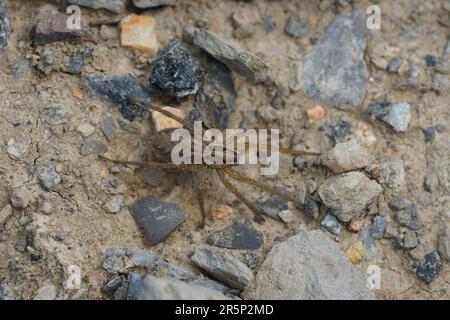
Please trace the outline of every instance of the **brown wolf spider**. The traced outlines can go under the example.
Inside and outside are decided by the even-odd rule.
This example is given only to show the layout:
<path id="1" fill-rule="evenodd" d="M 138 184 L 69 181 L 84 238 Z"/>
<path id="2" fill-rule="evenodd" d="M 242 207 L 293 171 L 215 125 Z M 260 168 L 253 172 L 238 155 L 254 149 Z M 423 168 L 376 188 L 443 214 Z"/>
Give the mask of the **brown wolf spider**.
<path id="1" fill-rule="evenodd" d="M 238 164 L 208 164 L 204 163 L 198 164 L 175 164 L 171 162 L 171 152 L 174 145 L 170 138 L 173 129 L 165 129 L 153 135 L 150 139 L 150 146 L 154 155 L 162 162 L 147 162 L 116 160 L 101 156 L 102 159 L 118 164 L 164 169 L 189 170 L 198 170 L 202 168 L 206 168 L 208 172 L 201 174 L 199 184 L 197 187 L 197 196 L 202 217 L 199 227 L 204 228 L 206 221 L 206 215 L 204 193 L 210 186 L 209 179 L 209 174 L 215 172 L 218 176 L 222 184 L 253 212 L 255 216 L 254 220 L 259 223 L 266 221 L 261 213 L 252 202 L 237 189 L 229 180 L 229 178 L 238 182 L 251 185 L 261 190 L 277 196 L 289 202 L 296 204 L 299 202 L 296 199 L 264 183 L 242 175 L 233 168 Z M 194 126 L 187 121 L 168 111 L 153 105 L 149 105 L 146 107 L 154 112 L 158 112 L 182 124 L 183 128 L 189 130 L 192 138 Z M 319 155 L 318 153 L 297 151 L 286 148 L 280 146 L 278 152 L 295 156 L 300 155 Z M 142 103 L 130 98 L 134 104 L 142 108 L 146 108 Z M 213 116 L 212 127 L 216 127 Z"/>

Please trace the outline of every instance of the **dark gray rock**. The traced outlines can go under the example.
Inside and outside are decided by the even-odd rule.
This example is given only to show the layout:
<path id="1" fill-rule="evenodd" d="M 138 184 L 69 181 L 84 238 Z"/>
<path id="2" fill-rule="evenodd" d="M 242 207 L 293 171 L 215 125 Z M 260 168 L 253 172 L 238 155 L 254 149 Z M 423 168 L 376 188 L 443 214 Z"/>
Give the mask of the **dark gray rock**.
<path id="1" fill-rule="evenodd" d="M 341 123 L 323 125 L 319 127 L 319 131 L 324 133 L 330 140 L 333 146 L 340 142 L 345 142 L 348 135 L 349 134 L 352 127 L 350 123 L 344 122 L 339 122 Z"/>
<path id="2" fill-rule="evenodd" d="M 382 239 L 386 231 L 387 224 L 388 222 L 386 217 L 381 215 L 376 215 L 378 216 L 375 216 L 370 227 L 370 233 L 371 237 L 375 239 Z"/>
<path id="3" fill-rule="evenodd" d="M 69 65 L 65 68 L 63 68 L 63 71 L 68 73 L 71 74 L 80 74 L 84 66 L 85 61 L 91 58 L 92 58 L 92 54 L 94 50 L 95 49 L 89 48 L 87 48 L 82 51 L 79 51 L 69 58 Z"/>
<path id="4" fill-rule="evenodd" d="M 0 51 L 4 49 L 7 46 L 9 37 L 10 37 L 10 21 L 6 11 L 5 1 L 4 0 L 0 0 Z"/>
<path id="5" fill-rule="evenodd" d="M 177 39 L 171 39 L 165 52 L 154 62 L 154 66 L 149 79 L 150 85 L 159 95 L 178 97 L 183 97 L 196 94 L 200 86 L 202 73 L 201 67 L 197 59 L 192 56 L 187 49 L 180 45 Z"/>
<path id="6" fill-rule="evenodd" d="M 174 5 L 179 3 L 181 1 L 179 0 L 133 0 L 133 5 L 138 8 L 143 9 L 151 8 L 168 5 Z"/>
<path id="7" fill-rule="evenodd" d="M 151 271 L 156 267 L 159 256 L 152 252 L 135 248 L 131 248 L 122 246 L 111 246 L 103 249 L 101 253 L 103 261 L 103 265 L 105 269 L 112 273 L 120 272 L 123 273 L 127 271 L 126 268 L 142 268 L 147 271 Z M 124 264 L 123 261 L 127 261 L 127 265 Z"/>
<path id="8" fill-rule="evenodd" d="M 176 204 L 163 202 L 153 197 L 145 197 L 134 203 L 131 209 L 132 214 L 136 222 L 144 231 L 147 244 L 151 245 L 155 245 L 162 242 L 177 228 L 186 220 L 186 215 Z"/>
<path id="9" fill-rule="evenodd" d="M 126 298 L 128 300 L 137 300 L 144 285 L 143 279 L 139 273 L 135 272 L 130 272 L 128 276 L 128 286 Z"/>
<path id="10" fill-rule="evenodd" d="M 308 21 L 305 19 L 301 19 L 294 15 L 292 15 L 288 20 L 285 27 L 285 31 L 287 34 L 297 38 L 299 38 L 303 37 L 306 33 L 308 29 L 309 25 Z"/>
<path id="11" fill-rule="evenodd" d="M 396 132 L 405 132 L 408 128 L 411 122 L 411 106 L 407 103 L 404 102 L 400 103 L 378 102 L 373 102 L 368 105 L 367 112 L 376 118 L 392 127 Z"/>
<path id="12" fill-rule="evenodd" d="M 390 199 L 388 202 L 389 206 L 394 210 L 401 210 L 406 208 L 407 206 L 405 199 L 402 197 L 397 197 Z"/>
<path id="13" fill-rule="evenodd" d="M 264 15 L 262 18 L 263 25 L 264 29 L 267 34 L 274 32 L 276 29 L 276 24 L 270 16 Z"/>
<path id="14" fill-rule="evenodd" d="M 258 200 L 255 205 L 257 210 L 262 213 L 267 215 L 275 219 L 280 220 L 279 214 L 281 211 L 288 210 L 288 202 L 285 200 L 275 195 L 271 195 L 267 198 Z"/>
<path id="15" fill-rule="evenodd" d="M 328 106 L 338 108 L 344 110 L 352 110 L 359 106 L 365 97 L 366 85 L 369 77 L 364 59 L 364 55 L 368 30 L 366 26 L 366 16 L 361 12 L 354 12 L 345 16 L 337 17 L 327 28 L 316 49 L 304 59 L 303 71 L 304 87 L 306 94 L 313 100 Z"/>
<path id="16" fill-rule="evenodd" d="M 64 14 L 55 14 L 41 17 L 38 21 L 35 32 L 34 41 L 35 45 L 42 45 L 55 42 L 73 42 L 80 43 L 83 35 L 83 30 L 78 30 L 74 29 L 72 30 L 67 27 L 67 22 L 68 16 Z"/>
<path id="17" fill-rule="evenodd" d="M 318 219 L 319 217 L 320 212 L 319 210 L 319 206 L 317 202 L 312 196 L 308 195 L 309 196 L 306 196 L 303 210 L 306 216 L 313 219 Z"/>
<path id="18" fill-rule="evenodd" d="M 320 223 L 323 228 L 329 232 L 336 236 L 339 236 L 341 230 L 341 226 L 339 222 L 335 216 L 327 214 L 323 219 L 322 219 Z"/>
<path id="19" fill-rule="evenodd" d="M 94 9 L 105 9 L 115 13 L 119 13 L 124 11 L 126 7 L 126 0 L 68 0 L 67 3 L 77 5 Z"/>
<path id="20" fill-rule="evenodd" d="M 251 53 L 243 50 L 235 45 L 227 41 L 218 35 L 207 30 L 203 29 L 195 29 L 193 37 L 194 44 L 204 50 L 209 54 L 229 67 L 254 82 L 262 82 L 268 79 L 269 75 L 269 67 L 262 59 Z"/>
<path id="21" fill-rule="evenodd" d="M 159 170 L 148 168 L 141 171 L 140 177 L 141 181 L 145 184 L 152 187 L 158 187 L 162 183 L 165 176 L 164 173 Z"/>
<path id="22" fill-rule="evenodd" d="M 90 155 L 100 155 L 105 153 L 108 151 L 108 147 L 102 142 L 94 139 L 86 139 L 84 143 L 81 148 L 81 155 L 85 156 Z"/>
<path id="23" fill-rule="evenodd" d="M 125 118 L 132 121 L 137 117 L 141 117 L 144 111 L 133 103 L 131 99 L 134 99 L 146 105 L 148 105 L 152 100 L 152 96 L 148 90 L 133 76 L 130 74 L 126 74 L 118 76 L 110 76 L 101 74 L 85 75 L 84 81 L 90 92 L 108 99 L 113 104 L 119 107 L 122 115 Z"/>
<path id="24" fill-rule="evenodd" d="M 201 120 L 206 127 L 210 128 L 214 127 L 220 129 L 226 129 L 228 126 L 230 116 L 236 107 L 236 92 L 231 75 L 231 71 L 227 66 L 208 56 L 205 56 L 201 61 L 205 73 L 203 85 L 196 96 L 195 108 L 194 110 L 198 115 L 199 117 L 191 116 L 192 120 Z"/>
<path id="25" fill-rule="evenodd" d="M 100 128 L 105 137 L 110 141 L 113 140 L 116 134 L 117 128 L 117 126 L 113 118 L 109 115 L 105 115 L 103 118 L 103 120 Z"/>
<path id="26" fill-rule="evenodd" d="M 54 166 L 45 169 L 40 173 L 38 178 L 39 178 L 40 185 L 46 190 L 51 190 L 56 187 L 60 182 L 61 184 L 61 178 L 57 172 Z"/>
<path id="27" fill-rule="evenodd" d="M 242 249 L 255 250 L 260 248 L 263 242 L 262 234 L 258 231 L 254 229 L 250 226 L 246 224 L 240 223 L 242 224 L 234 224 L 221 230 L 212 233 L 208 238 L 208 242 L 210 245 L 228 248 L 231 249 Z"/>
<path id="28" fill-rule="evenodd" d="M 422 223 L 417 216 L 417 206 L 414 204 L 407 208 L 398 212 L 396 217 L 398 222 L 402 225 L 407 227 L 413 230 L 418 230 L 422 225 Z"/>
<path id="29" fill-rule="evenodd" d="M 388 67 L 388 71 L 392 73 L 394 73 L 398 72 L 403 62 L 404 61 L 400 58 L 393 58 Z"/>
<path id="30" fill-rule="evenodd" d="M 429 284 L 436 278 L 438 277 L 443 267 L 442 261 L 439 255 L 435 250 L 425 255 L 425 259 L 417 266 L 416 273 L 417 277 L 426 283 Z"/>
<path id="31" fill-rule="evenodd" d="M 246 265 L 231 254 L 223 250 L 213 247 L 203 246 L 205 247 L 197 247 L 194 254 L 191 258 L 195 265 L 206 272 L 207 274 L 216 279 L 235 289 L 242 290 L 253 281 L 254 277 L 253 273 Z"/>

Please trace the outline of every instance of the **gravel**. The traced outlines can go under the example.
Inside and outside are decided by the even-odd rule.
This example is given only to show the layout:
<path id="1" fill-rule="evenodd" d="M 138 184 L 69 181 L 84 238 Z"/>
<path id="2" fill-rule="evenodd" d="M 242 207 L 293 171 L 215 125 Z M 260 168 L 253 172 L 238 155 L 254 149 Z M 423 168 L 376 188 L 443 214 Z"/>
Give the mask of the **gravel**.
<path id="1" fill-rule="evenodd" d="M 375 117 L 379 120 L 389 125 L 394 130 L 397 132 L 405 132 L 409 127 L 412 119 L 411 112 L 411 107 L 408 103 L 404 102 L 399 103 L 379 102 L 373 102 L 368 105 L 367 111 L 369 114 Z"/>
<path id="2" fill-rule="evenodd" d="M 191 258 L 195 265 L 206 272 L 210 276 L 222 282 L 232 288 L 242 290 L 252 282 L 254 278 L 252 271 L 242 262 L 238 260 L 235 256 L 223 250 L 217 248 L 204 246 L 205 247 L 197 247 L 194 254 Z"/>
<path id="3" fill-rule="evenodd" d="M 321 221 L 320 223 L 323 228 L 331 233 L 336 236 L 340 236 L 339 235 L 341 231 L 341 226 L 339 222 L 335 216 L 331 215 L 326 215 Z"/>
<path id="4" fill-rule="evenodd" d="M 366 16 L 361 12 L 353 12 L 347 15 L 337 17 L 327 28 L 315 50 L 304 58 L 303 72 L 304 86 L 306 94 L 312 99 L 317 102 L 328 106 L 346 110 L 352 110 L 360 106 L 363 101 L 365 94 L 367 82 L 369 77 L 364 59 L 364 54 L 368 32 L 366 26 Z"/>
<path id="5" fill-rule="evenodd" d="M 39 175 L 39 180 L 41 187 L 48 191 L 53 189 L 58 185 L 61 183 L 61 178 L 57 172 L 55 166 L 51 166 L 42 170 L 42 171 Z"/>
<path id="6" fill-rule="evenodd" d="M 301 19 L 294 15 L 292 15 L 288 20 L 285 27 L 285 32 L 289 35 L 296 38 L 300 38 L 306 35 L 307 31 L 308 31 L 309 25 L 308 21 L 305 19 Z"/>
<path id="7" fill-rule="evenodd" d="M 417 206 L 414 204 L 407 208 L 398 212 L 396 217 L 398 222 L 402 225 L 411 229 L 412 230 L 418 230 L 422 225 L 422 223 L 417 216 Z"/>
<path id="8" fill-rule="evenodd" d="M 383 238 L 384 234 L 385 234 L 388 222 L 386 217 L 381 215 L 376 215 L 378 216 L 375 216 L 370 227 L 370 233 L 371 237 L 375 239 L 379 239 Z"/>
<path id="9" fill-rule="evenodd" d="M 318 193 L 325 205 L 332 210 L 335 215 L 343 222 L 348 222 L 360 214 L 367 204 L 377 197 L 381 193 L 382 189 L 380 185 L 374 181 L 369 179 L 363 174 L 359 172 L 350 172 L 327 179 L 319 188 Z"/>
<path id="10" fill-rule="evenodd" d="M 243 293 L 244 299 L 256 299 L 260 300 L 271 299 L 287 299 L 298 300 L 326 299 L 347 300 L 374 299 L 373 293 L 367 288 L 364 275 L 352 266 L 343 252 L 319 230 L 311 231 L 300 230 L 297 235 L 273 247 L 257 274 L 255 281 Z"/>

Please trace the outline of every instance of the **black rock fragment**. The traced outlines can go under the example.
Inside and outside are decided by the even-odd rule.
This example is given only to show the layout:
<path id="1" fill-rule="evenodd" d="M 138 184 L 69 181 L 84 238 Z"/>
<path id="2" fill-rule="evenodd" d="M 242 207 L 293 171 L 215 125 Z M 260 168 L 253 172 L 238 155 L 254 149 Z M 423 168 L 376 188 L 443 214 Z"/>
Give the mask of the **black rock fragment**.
<path id="1" fill-rule="evenodd" d="M 183 97 L 196 94 L 200 86 L 202 72 L 201 67 L 197 59 L 192 56 L 186 48 L 182 47 L 177 39 L 171 39 L 165 52 L 155 61 L 154 66 L 149 79 L 150 85 L 159 95 L 177 97 Z"/>
<path id="2" fill-rule="evenodd" d="M 139 226 L 144 229 L 146 241 L 147 244 L 151 245 L 155 245 L 162 242 L 178 227 L 186 220 L 186 215 L 176 204 L 163 202 L 153 197 L 145 197 L 134 203 L 131 209 L 132 215 Z"/>
<path id="3" fill-rule="evenodd" d="M 242 249 L 255 250 L 261 247 L 263 241 L 261 233 L 250 226 L 246 224 L 241 223 L 239 224 L 234 224 L 221 230 L 215 232 L 211 234 L 208 238 L 208 243 L 212 245 L 232 249 Z"/>
<path id="4" fill-rule="evenodd" d="M 137 117 L 142 117 L 144 110 L 133 103 L 131 99 L 133 99 L 146 105 L 152 101 L 152 95 L 135 77 L 130 74 L 126 74 L 117 76 L 111 76 L 100 74 L 86 75 L 83 80 L 90 91 L 106 98 L 112 103 L 120 108 L 120 111 L 123 117 L 131 121 L 132 121 Z"/>
<path id="5" fill-rule="evenodd" d="M 422 262 L 417 266 L 416 273 L 417 277 L 426 283 L 429 284 L 438 276 L 442 269 L 443 263 L 439 255 L 436 251 L 434 251 L 427 254 Z"/>

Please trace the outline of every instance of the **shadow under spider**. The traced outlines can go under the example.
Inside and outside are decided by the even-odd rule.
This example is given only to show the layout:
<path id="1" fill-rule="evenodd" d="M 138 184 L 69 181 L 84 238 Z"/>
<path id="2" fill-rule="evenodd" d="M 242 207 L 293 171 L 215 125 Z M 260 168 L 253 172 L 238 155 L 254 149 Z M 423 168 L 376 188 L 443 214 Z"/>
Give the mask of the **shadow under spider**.
<path id="1" fill-rule="evenodd" d="M 168 162 L 151 162 L 129 161 L 110 159 L 104 156 L 99 157 L 112 163 L 150 168 L 165 169 L 188 170 L 199 170 L 206 167 L 207 171 L 200 177 L 200 181 L 197 187 L 197 197 L 202 216 L 202 220 L 199 227 L 204 229 L 206 221 L 205 198 L 204 199 L 205 191 L 210 187 L 209 176 L 213 171 L 217 174 L 222 184 L 253 212 L 255 216 L 254 220 L 259 224 L 265 221 L 263 215 L 252 202 L 237 189 L 228 179 L 253 186 L 261 190 L 277 196 L 289 202 L 296 204 L 299 202 L 296 199 L 264 183 L 238 173 L 234 168 L 237 164 L 208 164 L 204 163 L 198 164 L 176 164 Z M 172 113 L 157 106 L 148 105 L 147 108 L 154 112 L 158 112 L 180 123 L 186 129 L 193 133 L 194 128 L 192 124 Z M 297 151 L 286 148 L 280 147 L 278 152 L 294 156 L 301 155 L 320 155 L 317 153 Z M 170 136 L 166 135 L 160 143 L 163 147 L 171 148 Z M 143 104 L 131 98 L 133 103 L 142 108 L 146 108 Z M 170 154 L 170 150 L 164 150 Z M 215 127 L 214 122 L 211 126 Z M 171 161 L 170 158 L 165 161 Z"/>

